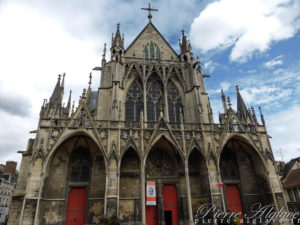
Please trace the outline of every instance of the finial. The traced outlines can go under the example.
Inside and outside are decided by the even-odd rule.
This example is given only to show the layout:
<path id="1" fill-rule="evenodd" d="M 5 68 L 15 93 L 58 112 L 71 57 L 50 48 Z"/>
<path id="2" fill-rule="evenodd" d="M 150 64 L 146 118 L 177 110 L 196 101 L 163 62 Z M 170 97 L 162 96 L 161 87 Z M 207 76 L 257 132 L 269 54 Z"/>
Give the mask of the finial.
<path id="1" fill-rule="evenodd" d="M 148 4 L 148 8 L 140 8 L 143 10 L 147 10 L 148 11 L 148 15 L 149 23 L 151 23 L 152 16 L 151 11 L 159 11 L 156 9 L 152 9 L 150 3 Z"/>
<path id="2" fill-rule="evenodd" d="M 239 91 L 239 86 L 237 85 L 235 86 L 237 91 Z"/>
<path id="3" fill-rule="evenodd" d="M 221 93 L 223 97 L 224 95 L 225 97 L 223 89 L 221 89 Z"/>
<path id="4" fill-rule="evenodd" d="M 74 113 L 75 101 L 73 101 L 71 113 L 73 114 Z"/>
<path id="5" fill-rule="evenodd" d="M 91 87 L 92 81 L 92 72 L 90 72 L 89 79 L 89 89 Z"/>
<path id="6" fill-rule="evenodd" d="M 232 103 L 231 105 L 231 103 L 229 95 L 227 98 L 228 105 L 231 110 Z"/>
<path id="7" fill-rule="evenodd" d="M 265 122 L 264 117 L 262 113 L 261 107 L 259 105 L 259 110 L 262 124 L 265 125 Z"/>
<path id="8" fill-rule="evenodd" d="M 184 32 L 185 32 L 183 28 L 182 30 L 182 34 L 184 37 Z"/>
<path id="9" fill-rule="evenodd" d="M 197 58 L 197 63 L 200 63 L 200 59 L 198 55 Z"/>
<path id="10" fill-rule="evenodd" d="M 61 74 L 58 75 L 58 79 L 60 82 L 61 78 Z"/>
<path id="11" fill-rule="evenodd" d="M 83 90 L 82 94 L 81 99 L 85 99 L 86 97 L 86 89 L 83 89 Z"/>
<path id="12" fill-rule="evenodd" d="M 118 21 L 117 25 L 117 29 L 118 31 L 120 27 L 120 23 Z"/>
<path id="13" fill-rule="evenodd" d="M 106 53 L 106 43 L 104 43 L 104 47 L 102 57 L 103 55 L 103 59 L 105 59 Z"/>

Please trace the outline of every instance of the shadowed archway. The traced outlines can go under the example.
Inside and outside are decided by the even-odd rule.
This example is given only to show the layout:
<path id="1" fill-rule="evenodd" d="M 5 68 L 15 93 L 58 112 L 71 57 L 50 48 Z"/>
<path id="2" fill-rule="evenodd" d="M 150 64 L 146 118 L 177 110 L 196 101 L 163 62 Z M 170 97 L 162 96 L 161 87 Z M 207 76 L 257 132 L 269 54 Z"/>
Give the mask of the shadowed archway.
<path id="1" fill-rule="evenodd" d="M 50 163 L 49 174 L 45 182 L 45 189 L 42 194 L 42 206 L 43 224 L 52 224 L 52 220 L 58 222 L 65 223 L 68 205 L 68 201 L 69 193 L 75 188 L 81 188 L 87 194 L 86 201 L 86 209 L 84 213 L 84 219 L 85 223 L 97 223 L 99 218 L 104 212 L 105 180 L 105 165 L 104 156 L 94 141 L 90 138 L 84 135 L 76 135 L 63 142 L 56 150 Z M 50 216 L 54 212 L 56 212 L 59 218 L 54 218 Z"/>
<path id="2" fill-rule="evenodd" d="M 261 157 L 251 145 L 247 143 L 247 141 L 242 138 L 235 136 L 228 141 L 222 150 L 219 163 L 220 165 L 221 178 L 224 185 L 224 193 L 225 191 L 227 209 L 230 211 L 239 204 L 236 199 L 240 198 L 240 207 L 244 214 L 252 215 L 251 208 L 256 204 L 260 203 L 264 206 L 269 205 L 273 203 L 273 199 L 271 190 L 269 186 L 266 167 Z"/>

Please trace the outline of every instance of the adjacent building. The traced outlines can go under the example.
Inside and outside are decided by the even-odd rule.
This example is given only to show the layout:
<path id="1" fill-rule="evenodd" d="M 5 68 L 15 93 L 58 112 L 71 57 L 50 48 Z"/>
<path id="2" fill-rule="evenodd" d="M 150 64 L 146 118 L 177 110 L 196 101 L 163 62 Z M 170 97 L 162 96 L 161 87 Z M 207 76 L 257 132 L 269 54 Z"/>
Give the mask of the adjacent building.
<path id="1" fill-rule="evenodd" d="M 4 165 L 2 166 L 1 164 L 1 168 L 3 168 L 2 174 L 0 180 L 0 225 L 3 225 L 7 223 L 9 213 L 9 209 L 14 191 L 17 181 L 17 176 L 16 169 L 17 163 L 13 161 L 7 161 L 5 167 Z"/>

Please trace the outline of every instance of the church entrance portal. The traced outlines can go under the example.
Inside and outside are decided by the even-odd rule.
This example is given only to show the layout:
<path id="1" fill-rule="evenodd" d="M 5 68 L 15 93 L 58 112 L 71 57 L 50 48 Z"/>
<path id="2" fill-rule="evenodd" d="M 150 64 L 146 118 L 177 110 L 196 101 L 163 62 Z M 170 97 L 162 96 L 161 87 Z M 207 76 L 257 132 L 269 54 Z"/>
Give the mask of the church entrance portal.
<path id="1" fill-rule="evenodd" d="M 185 205 L 186 197 L 186 183 L 184 173 L 184 168 L 180 154 L 170 143 L 167 139 L 163 137 L 151 149 L 147 156 L 145 171 L 146 181 L 152 181 L 155 183 L 156 193 L 156 205 L 146 205 L 146 219 L 147 225 L 165 224 L 166 225 L 179 225 L 179 218 L 184 218 L 184 215 L 187 215 Z"/>
<path id="2" fill-rule="evenodd" d="M 236 185 L 226 185 L 225 187 L 225 191 L 227 203 L 227 209 L 232 212 L 240 212 L 241 214 L 241 220 L 243 217 L 243 211 L 242 206 L 239 189 L 238 188 Z"/>
<path id="3" fill-rule="evenodd" d="M 84 225 L 85 218 L 86 202 L 86 192 L 85 188 L 74 188 L 72 189 L 71 189 L 68 200 L 67 216 L 66 221 L 66 225 Z"/>
<path id="4" fill-rule="evenodd" d="M 177 225 L 178 223 L 178 206 L 177 193 L 175 185 L 164 185 L 163 188 L 162 193 L 164 202 L 164 206 L 165 224 L 168 225 Z"/>
<path id="5" fill-rule="evenodd" d="M 178 217 L 178 206 L 177 191 L 175 185 L 164 185 L 162 189 L 162 194 L 164 206 L 163 211 L 164 215 L 165 225 L 177 225 L 179 224 Z M 157 225 L 158 223 L 158 206 L 156 205 L 154 206 L 146 206 L 146 219 L 147 225 Z"/>

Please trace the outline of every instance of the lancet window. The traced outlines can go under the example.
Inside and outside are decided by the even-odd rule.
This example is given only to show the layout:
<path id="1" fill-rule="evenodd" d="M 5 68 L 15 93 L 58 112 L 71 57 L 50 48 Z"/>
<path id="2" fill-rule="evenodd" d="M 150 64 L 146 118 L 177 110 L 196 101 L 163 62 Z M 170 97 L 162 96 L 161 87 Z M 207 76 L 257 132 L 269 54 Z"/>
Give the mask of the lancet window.
<path id="1" fill-rule="evenodd" d="M 89 153 L 87 149 L 82 147 L 79 147 L 73 151 L 70 160 L 70 178 L 71 182 L 88 182 L 89 180 L 89 164 L 90 166 L 89 159 Z"/>
<path id="2" fill-rule="evenodd" d="M 175 86 L 172 81 L 169 81 L 167 86 L 168 104 L 169 121 L 172 122 L 180 122 L 180 110 L 182 110 L 182 103 L 180 95 L 177 88 Z"/>
<path id="3" fill-rule="evenodd" d="M 163 85 L 158 75 L 154 74 L 148 79 L 147 84 L 147 121 L 157 121 L 159 117 L 160 109 L 163 109 Z"/>
<path id="4" fill-rule="evenodd" d="M 143 91 L 142 84 L 139 80 L 135 80 L 130 87 L 128 91 L 126 96 L 125 113 L 126 117 L 126 121 L 139 121 L 140 119 L 140 114 L 143 109 L 144 106 L 143 101 Z"/>
<path id="5" fill-rule="evenodd" d="M 148 43 L 147 44 L 144 48 L 144 56 L 146 61 L 151 60 L 155 60 L 159 62 L 161 57 L 160 53 L 160 49 L 159 48 L 155 43 L 151 41 L 152 42 Z"/>

